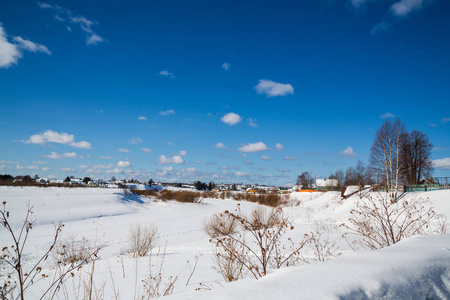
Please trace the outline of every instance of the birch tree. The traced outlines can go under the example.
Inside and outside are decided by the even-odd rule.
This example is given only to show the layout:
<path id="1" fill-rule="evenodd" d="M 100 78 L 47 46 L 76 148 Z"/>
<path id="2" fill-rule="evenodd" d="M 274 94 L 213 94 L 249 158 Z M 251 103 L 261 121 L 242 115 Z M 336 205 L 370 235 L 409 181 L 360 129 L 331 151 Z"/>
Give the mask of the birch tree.
<path id="1" fill-rule="evenodd" d="M 397 197 L 397 191 L 400 179 L 401 179 L 401 167 L 402 167 L 400 154 L 401 138 L 405 133 L 405 125 L 398 119 L 394 120 L 396 121 L 386 120 L 376 133 L 374 141 L 371 149 L 369 163 L 370 161 L 370 167 L 373 173 L 382 184 L 386 186 L 386 190 L 392 201 L 396 201 Z"/>

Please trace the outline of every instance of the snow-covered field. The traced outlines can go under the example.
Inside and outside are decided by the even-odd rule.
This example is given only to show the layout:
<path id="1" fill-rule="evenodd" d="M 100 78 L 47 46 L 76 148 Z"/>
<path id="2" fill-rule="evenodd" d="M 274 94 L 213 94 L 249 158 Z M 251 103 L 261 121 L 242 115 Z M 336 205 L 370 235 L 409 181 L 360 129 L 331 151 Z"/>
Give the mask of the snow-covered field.
<path id="1" fill-rule="evenodd" d="M 142 290 L 142 282 L 148 275 L 151 264 L 155 273 L 160 265 L 161 255 L 156 256 L 157 249 L 165 250 L 163 277 L 177 276 L 174 293 L 166 299 L 396 299 L 450 299 L 450 236 L 415 236 L 390 247 L 375 251 L 352 252 L 336 225 L 347 221 L 350 211 L 359 199 L 357 195 L 341 201 L 339 193 L 291 193 L 290 204 L 284 210 L 294 221 L 295 229 L 288 235 L 299 242 L 303 235 L 318 227 L 341 248 L 343 255 L 330 261 L 280 269 L 259 280 L 248 278 L 232 283 L 224 283 L 220 274 L 212 268 L 214 264 L 213 247 L 202 228 L 205 220 L 213 214 L 236 209 L 239 202 L 242 211 L 249 212 L 260 205 L 226 199 L 205 199 L 199 204 L 154 201 L 144 197 L 126 194 L 122 190 L 85 188 L 63 188 L 7 187 L 1 186 L 0 191 L 0 202 L 7 201 L 6 209 L 10 214 L 9 221 L 15 230 L 19 229 L 25 217 L 28 202 L 34 208 L 32 218 L 35 222 L 24 251 L 27 265 L 32 265 L 46 250 L 51 243 L 54 233 L 54 226 L 60 222 L 65 224 L 61 236 L 62 241 L 78 241 L 82 239 L 102 247 L 95 265 L 94 280 L 97 291 L 103 289 L 103 299 L 135 299 Z M 124 253 L 128 242 L 130 226 L 153 224 L 158 228 L 158 245 L 151 256 L 135 259 Z M 435 191 L 424 193 L 415 193 L 407 196 L 429 198 L 437 212 L 450 217 L 450 191 Z M 66 282 L 58 295 L 59 299 L 82 299 L 82 284 L 75 279 L 89 269 L 84 268 Z M 42 279 L 28 290 L 27 299 L 38 299 L 42 289 L 46 288 L 50 279 Z M 8 234 L 4 228 L 0 228 L 0 246 L 6 246 L 10 242 Z M 56 258 L 49 258 L 45 264 L 44 272 L 51 274 L 54 270 Z M 0 275 L 5 273 L 5 266 L 0 265 Z"/>

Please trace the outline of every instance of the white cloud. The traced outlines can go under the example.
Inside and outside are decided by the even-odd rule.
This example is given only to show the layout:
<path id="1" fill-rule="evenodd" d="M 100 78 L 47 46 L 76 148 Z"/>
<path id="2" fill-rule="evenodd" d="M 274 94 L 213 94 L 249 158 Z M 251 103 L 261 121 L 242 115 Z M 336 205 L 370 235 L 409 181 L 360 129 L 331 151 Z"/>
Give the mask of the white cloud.
<path id="1" fill-rule="evenodd" d="M 18 49 L 17 45 L 10 43 L 8 41 L 6 33 L 0 22 L 0 68 L 7 68 L 13 65 L 16 65 L 18 60 L 22 57 L 22 53 Z"/>
<path id="2" fill-rule="evenodd" d="M 124 173 L 122 169 L 116 168 L 109 170 L 106 171 L 107 174 L 122 174 Z"/>
<path id="3" fill-rule="evenodd" d="M 432 161 L 434 167 L 437 168 L 441 168 L 446 170 L 450 170 L 450 158 L 444 158 L 442 159 L 437 159 Z"/>
<path id="4" fill-rule="evenodd" d="M 52 8 L 52 6 L 46 3 L 41 2 L 37 1 L 36 4 L 37 2 L 38 7 L 45 9 L 48 8 Z"/>
<path id="5" fill-rule="evenodd" d="M 42 52 L 46 53 L 50 55 L 51 51 L 45 46 L 40 44 L 35 43 L 29 40 L 24 39 L 21 37 L 17 36 L 13 38 L 14 42 L 13 44 L 8 41 L 8 37 L 5 30 L 0 21 L 0 68 L 7 68 L 13 65 L 17 65 L 18 60 L 23 56 L 22 50 L 34 52 Z"/>
<path id="6" fill-rule="evenodd" d="M 51 154 L 49 155 L 41 155 L 44 157 L 52 159 L 61 159 L 63 158 L 62 155 L 59 154 L 55 152 L 51 152 Z"/>
<path id="7" fill-rule="evenodd" d="M 165 176 L 171 173 L 174 169 L 172 166 L 167 166 L 169 167 L 164 167 L 160 170 L 157 173 L 158 176 Z"/>
<path id="8" fill-rule="evenodd" d="M 202 162 L 199 160 L 194 162 L 196 164 L 200 164 Z"/>
<path id="9" fill-rule="evenodd" d="M 19 164 L 19 162 L 15 161 L 11 161 L 1 160 L 0 163 L 13 164 Z"/>
<path id="10" fill-rule="evenodd" d="M 236 125 L 237 124 L 242 121 L 242 117 L 237 114 L 231 112 L 223 116 L 221 119 L 222 122 L 227 124 L 230 126 Z"/>
<path id="11" fill-rule="evenodd" d="M 401 0 L 401 1 L 394 3 L 391 7 L 391 11 L 393 15 L 402 17 L 407 16 L 411 11 L 421 9 L 424 1 L 422 0 Z"/>
<path id="12" fill-rule="evenodd" d="M 79 156 L 74 152 L 72 152 L 60 154 L 53 151 L 51 154 L 47 155 L 41 155 L 44 157 L 52 159 L 58 159 L 71 158 L 75 158 Z"/>
<path id="13" fill-rule="evenodd" d="M 138 120 L 144 121 L 148 119 L 144 116 L 140 116 L 139 115 Z"/>
<path id="14" fill-rule="evenodd" d="M 72 24 L 77 24 L 83 32 L 84 31 L 86 35 L 87 33 L 86 42 L 87 45 L 93 45 L 97 44 L 101 42 L 105 42 L 105 39 L 97 34 L 92 30 L 92 26 L 98 23 L 98 22 L 90 20 L 80 15 L 75 17 L 70 10 L 65 8 L 58 5 L 52 5 L 45 3 L 37 2 L 38 7 L 45 9 L 52 9 L 58 13 L 54 16 L 56 20 L 67 23 Z M 70 31 L 73 29 L 69 26 L 65 27 Z"/>
<path id="15" fill-rule="evenodd" d="M 216 144 L 212 147 L 219 149 L 230 150 L 227 146 L 220 142 Z"/>
<path id="16" fill-rule="evenodd" d="M 25 166 L 17 165 L 16 168 L 20 170 L 25 169 L 35 170 L 39 168 L 38 167 L 37 165 L 33 165 Z"/>
<path id="17" fill-rule="evenodd" d="M 172 163 L 179 164 L 183 164 L 184 162 L 183 157 L 179 155 L 175 155 L 170 158 L 171 157 L 167 157 L 164 155 L 160 155 L 158 162 L 158 164 L 168 164 Z"/>
<path id="18" fill-rule="evenodd" d="M 257 128 L 258 127 L 260 126 L 255 122 L 257 121 L 251 118 L 248 118 L 249 126 Z"/>
<path id="19" fill-rule="evenodd" d="M 163 70 L 159 72 L 158 75 L 164 76 L 172 78 L 176 78 L 175 77 L 173 74 L 173 73 L 167 71 L 167 70 Z"/>
<path id="20" fill-rule="evenodd" d="M 76 170 L 66 167 L 62 167 L 60 170 L 64 172 L 75 172 Z"/>
<path id="21" fill-rule="evenodd" d="M 279 83 L 269 80 L 261 79 L 258 84 L 254 87 L 258 94 L 264 94 L 268 97 L 283 96 L 285 96 L 289 94 L 294 94 L 294 89 L 291 84 L 285 84 Z"/>
<path id="22" fill-rule="evenodd" d="M 372 27 L 371 34 L 374 35 L 378 34 L 379 32 L 389 30 L 392 26 L 384 20 L 377 24 L 376 24 Z"/>
<path id="23" fill-rule="evenodd" d="M 77 156 L 78 155 L 74 152 L 69 152 L 71 153 L 66 153 L 62 154 L 63 157 L 68 158 L 76 158 Z"/>
<path id="24" fill-rule="evenodd" d="M 228 71 L 229 70 L 231 65 L 229 64 L 231 63 L 226 62 L 224 64 L 223 62 L 222 68 L 226 71 Z"/>
<path id="25" fill-rule="evenodd" d="M 263 160 L 272 160 L 272 157 L 266 155 L 262 155 L 261 158 Z"/>
<path id="26" fill-rule="evenodd" d="M 231 165 L 229 166 L 222 166 L 221 169 L 230 170 L 238 170 L 239 168 L 239 167 Z"/>
<path id="27" fill-rule="evenodd" d="M 255 143 L 250 143 L 246 145 L 239 148 L 238 147 L 238 151 L 242 152 L 251 153 L 257 152 L 270 150 L 271 149 L 267 147 L 267 145 L 262 142 L 259 142 Z"/>
<path id="28" fill-rule="evenodd" d="M 131 165 L 129 161 L 120 161 L 117 163 L 117 167 L 123 168 L 128 167 Z"/>
<path id="29" fill-rule="evenodd" d="M 89 35 L 86 40 L 86 44 L 89 45 L 95 45 L 97 44 L 105 41 L 104 38 L 103 38 L 98 35 L 94 33 L 90 35 Z"/>
<path id="30" fill-rule="evenodd" d="M 159 115 L 163 116 L 167 116 L 175 114 L 175 111 L 173 110 L 167 110 L 165 111 L 161 111 L 160 110 Z"/>
<path id="31" fill-rule="evenodd" d="M 186 156 L 187 155 L 187 151 L 183 150 L 181 150 L 180 153 L 181 156 Z"/>
<path id="32" fill-rule="evenodd" d="M 100 159 L 104 160 L 108 160 L 112 158 L 109 156 L 101 156 Z"/>
<path id="33" fill-rule="evenodd" d="M 285 156 L 283 159 L 283 160 L 290 161 L 297 160 L 297 156 Z"/>
<path id="34" fill-rule="evenodd" d="M 444 124 L 444 125 L 449 122 L 450 122 L 450 118 L 445 117 L 441 119 L 442 124 Z"/>
<path id="35" fill-rule="evenodd" d="M 28 51 L 36 53 L 37 52 L 42 52 L 51 55 L 52 53 L 47 47 L 41 44 L 39 44 L 23 38 L 19 36 L 17 36 L 13 38 L 13 39 L 16 43 L 18 47 Z"/>
<path id="36" fill-rule="evenodd" d="M 78 148 L 89 149 L 91 148 L 91 144 L 89 142 L 83 141 L 79 141 L 81 142 L 75 142 L 68 144 L 71 146 Z"/>
<path id="37" fill-rule="evenodd" d="M 353 158 L 357 157 L 357 155 L 354 151 L 352 147 L 348 146 L 348 147 L 340 153 L 346 158 Z"/>
<path id="38" fill-rule="evenodd" d="M 278 143 L 276 143 L 275 147 L 277 150 L 278 151 L 283 151 L 284 150 L 284 146 L 282 144 Z"/>
<path id="39" fill-rule="evenodd" d="M 147 154 L 151 153 L 151 149 L 147 148 L 141 148 L 140 150 L 145 153 Z"/>
<path id="40" fill-rule="evenodd" d="M 44 167 L 43 166 L 42 171 L 46 171 L 45 172 L 49 170 L 51 168 L 49 167 Z"/>
<path id="41" fill-rule="evenodd" d="M 238 171 L 234 174 L 237 176 L 242 177 L 249 176 L 249 174 L 245 172 Z"/>
<path id="42" fill-rule="evenodd" d="M 58 21 L 63 22 L 67 20 L 61 17 L 57 14 L 53 17 Z"/>
<path id="43" fill-rule="evenodd" d="M 380 119 L 397 118 L 395 117 L 398 117 L 393 114 L 389 112 L 387 112 L 383 114 L 381 116 L 380 114 Z"/>
<path id="44" fill-rule="evenodd" d="M 363 6 L 368 2 L 371 0 L 351 0 L 351 4 L 356 8 L 359 8 Z"/>
<path id="45" fill-rule="evenodd" d="M 79 16 L 75 17 L 71 16 L 70 19 L 72 23 L 79 24 L 81 29 L 87 33 L 92 34 L 93 32 L 91 28 L 92 25 L 97 22 L 89 20 L 83 16 Z"/>
<path id="46" fill-rule="evenodd" d="M 134 137 L 133 139 L 132 137 L 129 141 L 129 143 L 133 144 L 137 144 L 142 142 L 142 138 L 141 140 L 139 137 Z"/>
<path id="47" fill-rule="evenodd" d="M 55 143 L 63 144 L 71 146 L 78 148 L 89 149 L 91 148 L 91 144 L 85 141 L 75 142 L 74 135 L 66 133 L 60 133 L 50 130 L 48 130 L 43 133 L 37 134 L 30 136 L 29 140 L 26 141 L 26 143 L 38 144 Z"/>
<path id="48" fill-rule="evenodd" d="M 120 148 L 117 150 L 121 153 L 129 153 L 130 151 L 128 149 Z"/>

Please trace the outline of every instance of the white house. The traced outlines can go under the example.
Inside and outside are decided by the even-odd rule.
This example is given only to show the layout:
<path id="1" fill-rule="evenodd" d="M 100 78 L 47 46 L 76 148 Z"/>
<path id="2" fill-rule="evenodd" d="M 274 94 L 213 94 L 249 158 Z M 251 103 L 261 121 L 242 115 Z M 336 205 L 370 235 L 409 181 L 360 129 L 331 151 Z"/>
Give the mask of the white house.
<path id="1" fill-rule="evenodd" d="M 315 187 L 337 187 L 339 183 L 338 180 L 339 179 L 316 179 L 315 185 L 317 186 Z"/>

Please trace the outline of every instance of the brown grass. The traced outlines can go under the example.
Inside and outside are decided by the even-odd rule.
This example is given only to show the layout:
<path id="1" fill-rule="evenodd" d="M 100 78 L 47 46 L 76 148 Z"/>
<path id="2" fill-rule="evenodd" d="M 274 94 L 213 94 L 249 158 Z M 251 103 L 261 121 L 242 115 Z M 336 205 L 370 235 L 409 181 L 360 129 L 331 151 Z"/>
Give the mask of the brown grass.
<path id="1" fill-rule="evenodd" d="M 180 191 L 162 190 L 157 197 L 157 199 L 164 201 L 173 200 L 184 203 L 200 203 L 201 201 L 202 195 L 200 192 L 184 191 Z"/>
<path id="2" fill-rule="evenodd" d="M 281 205 L 285 203 L 285 197 L 279 194 L 261 194 L 239 193 L 232 193 L 231 196 L 234 200 L 241 201 L 241 200 L 246 201 L 257 203 L 268 206 L 272 207 L 276 207 Z"/>
<path id="3" fill-rule="evenodd" d="M 134 190 L 133 192 L 139 195 L 147 197 L 154 197 L 158 196 L 158 192 L 154 190 Z"/>
<path id="4" fill-rule="evenodd" d="M 272 193 L 264 194 L 238 193 L 234 193 L 230 191 L 215 192 L 211 191 L 198 192 L 188 191 L 181 191 L 163 190 L 159 192 L 152 190 L 134 190 L 133 192 L 140 195 L 148 197 L 153 197 L 159 200 L 164 201 L 174 200 L 179 202 L 188 203 L 200 203 L 202 198 L 225 199 L 230 198 L 239 201 L 248 201 L 272 207 L 277 207 L 286 203 L 286 196 Z"/>

